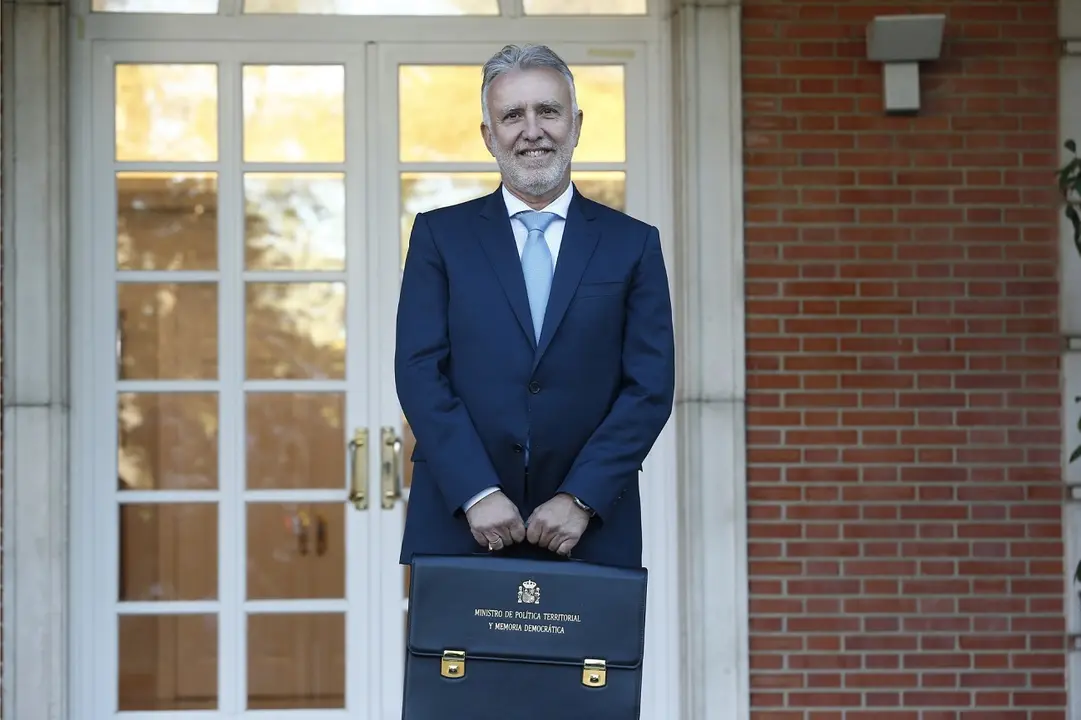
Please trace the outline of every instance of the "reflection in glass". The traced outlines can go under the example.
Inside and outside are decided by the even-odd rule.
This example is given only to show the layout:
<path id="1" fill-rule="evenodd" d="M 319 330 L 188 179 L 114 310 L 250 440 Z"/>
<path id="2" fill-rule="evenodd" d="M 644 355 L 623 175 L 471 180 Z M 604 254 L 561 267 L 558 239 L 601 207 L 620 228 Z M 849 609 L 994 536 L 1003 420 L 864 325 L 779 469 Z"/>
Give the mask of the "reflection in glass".
<path id="1" fill-rule="evenodd" d="M 482 76 L 480 66 L 403 65 L 399 65 L 399 128 L 400 158 L 402 162 L 492 161 L 492 157 L 485 146 L 479 129 L 482 119 L 479 88 Z"/>
<path id="2" fill-rule="evenodd" d="M 119 508 L 119 601 L 173 601 L 212 600 L 217 598 L 218 560 L 218 507 L 213 503 L 167 504 L 122 504 Z"/>
<path id="3" fill-rule="evenodd" d="M 344 613 L 291 613 L 287 614 L 249 614 L 248 619 L 247 675 L 248 685 L 247 708 L 254 710 L 289 709 L 340 709 L 345 707 L 346 654 L 345 649 L 346 625 Z"/>
<path id="4" fill-rule="evenodd" d="M 626 212 L 626 174 L 621 171 L 572 172 L 572 180 L 581 194 L 590 199 L 622 212 Z"/>
<path id="5" fill-rule="evenodd" d="M 217 327 L 218 323 L 217 286 L 213 283 L 119 283 L 117 287 L 118 299 L 118 341 L 119 380 L 167 379 L 213 379 L 217 377 L 218 349 Z"/>
<path id="6" fill-rule="evenodd" d="M 247 595 L 250 600 L 273 599 L 342 599 L 345 592 L 345 505 L 341 503 L 279 503 L 249 502 L 247 507 Z"/>
<path id="7" fill-rule="evenodd" d="M 626 158 L 626 107 L 624 66 L 619 65 L 571 66 L 574 75 L 578 103 L 583 112 L 583 126 L 580 140 L 574 154 L 574 162 L 624 162 Z"/>
<path id="8" fill-rule="evenodd" d="M 401 65 L 399 69 L 399 148 L 401 162 L 492 162 L 493 158 L 484 145 L 479 128 L 482 121 L 480 93 L 481 66 Z M 570 67 L 574 76 L 578 104 L 584 115 L 582 134 L 574 154 L 574 162 L 623 162 L 626 157 L 625 85 L 623 66 L 584 65 Z M 449 114 L 444 108 L 456 108 Z"/>
<path id="9" fill-rule="evenodd" d="M 122 172 L 116 175 L 117 199 L 117 268 L 121 270 L 214 270 L 217 266 L 217 230 L 218 212 L 217 177 L 215 173 Z"/>
<path id="10" fill-rule="evenodd" d="M 523 11 L 528 15 L 643 15 L 647 13 L 647 0 L 523 0 Z"/>
<path id="11" fill-rule="evenodd" d="M 115 120 L 116 160 L 121 161 L 147 161 L 208 162 L 217 160 L 217 66 L 204 64 L 117 64 L 115 68 L 116 97 Z"/>
<path id="12" fill-rule="evenodd" d="M 345 397 L 339 393 L 247 393 L 246 398 L 247 489 L 331 489 L 344 487 L 346 480 L 344 441 Z"/>
<path id="13" fill-rule="evenodd" d="M 208 490 L 218 488 L 218 442 L 219 434 L 218 399 L 216 393 L 121 393 L 118 397 L 118 477 L 120 490 Z"/>
<path id="14" fill-rule="evenodd" d="M 345 127 L 344 108 L 344 66 L 247 65 L 243 68 L 244 160 L 250 162 L 343 162 L 345 157 L 344 144 Z"/>
<path id="15" fill-rule="evenodd" d="M 466 173 L 444 172 L 414 173 L 405 172 L 400 175 L 402 207 L 400 217 L 401 260 L 403 268 L 408 247 L 409 238 L 416 214 L 477 198 L 492 192 L 499 186 L 500 178 L 498 173 Z M 621 171 L 572 171 L 572 181 L 584 196 L 618 210 L 625 211 L 625 173 Z"/>
<path id="16" fill-rule="evenodd" d="M 401 260 L 403 267 L 408 247 L 409 238 L 416 215 L 419 213 L 471 200 L 493 192 L 499 186 L 500 178 L 498 172 L 472 173 L 441 172 L 437 173 L 414 173 L 406 172 L 400 174 L 400 196 L 401 200 L 400 223 Z"/>
<path id="17" fill-rule="evenodd" d="M 248 13 L 310 14 L 414 16 L 497 15 L 499 11 L 498 0 L 244 0 L 244 10 Z"/>
<path id="18" fill-rule="evenodd" d="M 118 697 L 117 708 L 120 712 L 151 711 L 212 710 L 218 709 L 218 624 L 216 614 L 201 615 L 120 615 L 118 619 Z"/>
<path id="19" fill-rule="evenodd" d="M 346 291 L 344 283 L 317 282 L 274 283 L 250 282 L 245 290 L 246 330 L 246 378 L 251 379 L 343 379 L 345 375 L 345 348 L 346 340 L 345 317 Z"/>
<path id="20" fill-rule="evenodd" d="M 261 174 L 248 173 L 244 178 L 246 216 L 245 237 L 245 266 L 251 270 L 342 270 L 345 266 L 345 197 L 344 174 Z"/>
<path id="21" fill-rule="evenodd" d="M 214 14 L 218 12 L 218 0 L 93 0 L 92 10 L 96 12 L 141 13 L 175 13 L 198 14 Z"/>

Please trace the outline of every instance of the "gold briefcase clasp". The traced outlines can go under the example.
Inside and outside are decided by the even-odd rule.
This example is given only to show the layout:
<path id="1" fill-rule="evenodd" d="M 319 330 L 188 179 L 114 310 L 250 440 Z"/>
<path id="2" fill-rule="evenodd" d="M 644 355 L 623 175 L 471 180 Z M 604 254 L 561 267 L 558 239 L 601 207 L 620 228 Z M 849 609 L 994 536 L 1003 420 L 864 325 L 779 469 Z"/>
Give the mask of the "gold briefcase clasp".
<path id="1" fill-rule="evenodd" d="M 604 687 L 606 684 L 606 661 L 599 659 L 586 659 L 583 664 L 582 679 L 582 684 L 591 687 Z"/>
<path id="2" fill-rule="evenodd" d="M 465 667 L 466 655 L 464 651 L 448 650 L 443 652 L 441 663 L 441 676 L 449 678 L 460 678 L 465 676 Z"/>

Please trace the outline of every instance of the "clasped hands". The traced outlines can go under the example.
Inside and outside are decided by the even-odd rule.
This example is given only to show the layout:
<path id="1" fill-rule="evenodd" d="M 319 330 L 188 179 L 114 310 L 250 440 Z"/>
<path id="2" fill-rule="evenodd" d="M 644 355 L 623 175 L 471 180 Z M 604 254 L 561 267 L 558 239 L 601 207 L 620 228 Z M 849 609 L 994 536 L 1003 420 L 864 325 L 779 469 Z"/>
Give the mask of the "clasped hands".
<path id="1" fill-rule="evenodd" d="M 472 535 L 481 546 L 491 550 L 500 550 L 513 544 L 525 541 L 568 557 L 588 526 L 590 516 L 588 512 L 577 505 L 569 494 L 560 493 L 535 509 L 527 521 L 523 522 L 517 507 L 501 491 L 496 491 L 478 502 L 466 512 Z"/>

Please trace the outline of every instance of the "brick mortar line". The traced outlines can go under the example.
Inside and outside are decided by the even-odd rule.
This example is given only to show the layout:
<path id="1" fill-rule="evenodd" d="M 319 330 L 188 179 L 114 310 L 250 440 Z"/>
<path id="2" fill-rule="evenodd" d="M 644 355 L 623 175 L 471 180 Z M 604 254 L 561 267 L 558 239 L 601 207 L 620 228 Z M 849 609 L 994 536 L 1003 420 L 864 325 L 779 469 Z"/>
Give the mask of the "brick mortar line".
<path id="1" fill-rule="evenodd" d="M 843 712 L 864 709 L 871 709 L 879 711 L 902 710 L 914 713 L 935 712 L 978 712 L 982 710 L 996 714 L 1004 712 L 997 703 L 981 707 L 975 707 L 971 705 L 941 705 L 921 704 L 916 706 L 908 705 L 829 705 L 795 706 L 755 705 L 754 695 L 786 694 L 799 693 L 819 695 L 887 693 L 905 694 L 916 693 L 944 694 L 961 693 L 972 695 L 997 692 L 1016 693 L 1046 694 L 1066 691 L 1056 687 L 1025 689 L 1000 689 L 993 687 L 956 689 L 914 688 L 759 688 L 751 686 L 751 706 L 764 712 L 769 710 L 788 711 L 803 709 L 810 713 L 831 712 Z M 1024 713 L 1034 710 L 1048 710 L 1063 711 L 1063 705 L 1041 705 L 1027 704 L 1023 707 L 1013 707 L 1008 710 L 1015 713 Z"/>
<path id="2" fill-rule="evenodd" d="M 815 674 L 825 672 L 841 672 L 858 676 L 863 675 L 890 674 L 902 673 L 920 676 L 928 674 L 932 675 L 961 673 L 979 675 L 1014 674 L 1045 674 L 1059 671 L 1059 668 L 1010 668 L 998 669 L 955 666 L 948 666 L 940 669 L 936 668 L 891 668 L 887 671 L 874 668 L 825 668 L 821 669 L 805 668 L 771 668 L 761 670 L 765 674 L 781 674 L 786 675 Z M 840 650 L 846 655 L 894 655 L 903 653 L 907 650 L 899 650 L 895 652 L 884 652 L 876 650 L 864 651 L 850 651 Z M 947 652 L 938 654 L 962 654 L 982 655 L 984 652 L 961 651 Z M 1011 651 L 1007 649 L 989 651 L 992 652 L 1014 654 L 1021 651 Z M 797 654 L 812 656 L 818 654 L 813 651 L 805 651 Z M 933 653 L 913 649 L 906 652 L 917 652 L 921 655 Z M 829 653 L 821 653 L 827 657 Z"/>

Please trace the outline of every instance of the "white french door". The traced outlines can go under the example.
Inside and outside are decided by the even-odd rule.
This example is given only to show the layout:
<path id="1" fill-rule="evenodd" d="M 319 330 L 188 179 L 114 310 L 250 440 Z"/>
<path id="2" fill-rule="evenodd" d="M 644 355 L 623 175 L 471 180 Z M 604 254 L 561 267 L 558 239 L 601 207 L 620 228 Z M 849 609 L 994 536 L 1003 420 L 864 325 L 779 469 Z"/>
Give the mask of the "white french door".
<path id="1" fill-rule="evenodd" d="M 363 50 L 256 44 L 125 44 L 99 46 L 94 67 L 94 283 L 98 392 L 94 408 L 101 454 L 94 463 L 95 619 L 96 670 L 93 718 L 204 712 L 222 718 L 258 711 L 309 718 L 378 718 L 377 609 L 371 604 L 378 584 L 371 484 L 381 471 L 378 394 L 371 391 L 384 350 L 378 346 L 374 316 L 385 304 L 374 292 L 367 152 L 366 67 Z"/>
<path id="2" fill-rule="evenodd" d="M 95 392 L 83 416 L 95 452 L 74 475 L 93 488 L 75 510 L 93 566 L 75 573 L 77 586 L 93 607 L 93 627 L 81 633 L 96 661 L 76 695 L 91 701 L 71 707 L 73 718 L 252 717 L 398 720 L 400 713 L 408 574 L 397 562 L 410 481 L 412 436 L 401 418 L 393 378 L 394 324 L 400 274 L 412 220 L 418 212 L 486 194 L 498 185 L 497 168 L 480 141 L 479 69 L 494 47 L 468 44 L 318 44 L 275 42 L 97 43 L 93 52 L 91 197 L 92 261 L 81 273 L 94 319 L 85 353 Z M 645 60 L 635 46 L 557 46 L 574 71 L 585 123 L 573 177 L 585 194 L 634 214 L 647 215 Z M 644 717 L 665 717 L 663 693 L 647 681 Z M 673 617 L 675 609 L 657 604 L 651 589 L 651 616 Z M 674 579 L 674 567 L 653 576 Z"/>

